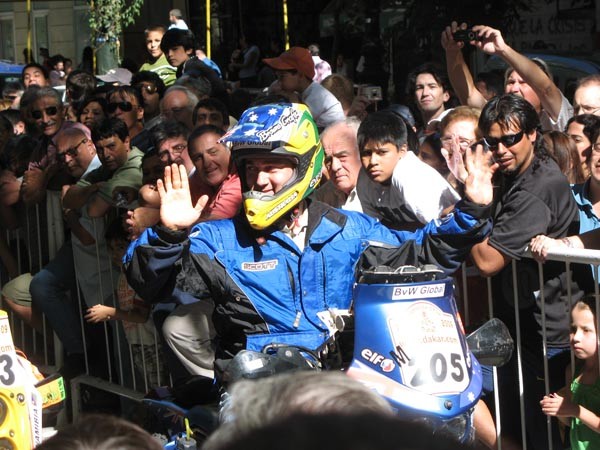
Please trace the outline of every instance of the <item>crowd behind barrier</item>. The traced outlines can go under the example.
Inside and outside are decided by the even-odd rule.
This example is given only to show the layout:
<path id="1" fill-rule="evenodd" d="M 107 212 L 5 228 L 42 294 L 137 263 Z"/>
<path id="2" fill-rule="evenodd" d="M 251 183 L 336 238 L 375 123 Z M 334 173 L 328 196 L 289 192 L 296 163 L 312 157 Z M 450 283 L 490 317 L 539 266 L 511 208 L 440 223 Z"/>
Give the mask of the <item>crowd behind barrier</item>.
<path id="1" fill-rule="evenodd" d="M 479 440 L 488 448 L 562 449 L 564 434 L 552 416 L 572 418 L 571 444 L 587 439 L 580 430 L 597 431 L 572 405 L 569 386 L 594 384 L 595 359 L 577 346 L 577 305 L 590 295 L 599 307 L 597 241 L 575 235 L 600 228 L 600 118 L 600 77 L 591 75 L 580 82 L 571 103 L 555 85 L 544 61 L 529 59 L 505 43 L 501 31 L 483 25 L 471 28 L 477 40 L 454 39 L 468 25 L 452 23 L 441 34 L 447 68 L 430 62 L 412 70 L 406 87 L 411 105 L 388 105 L 386 76 L 373 43 L 365 44 L 354 80 L 342 58 L 333 68 L 320 57 L 318 46 L 293 47 L 282 53 L 276 42 L 263 56 L 250 27 L 224 71 L 207 57 L 177 10 L 172 10 L 170 29 L 158 26 L 145 30 L 147 60 L 138 72 L 119 67 L 98 78 L 83 69 L 67 70 L 61 55 L 23 68 L 22 84 L 4 86 L 5 111 L 0 112 L 0 244 L 2 307 L 9 311 L 14 340 L 45 373 L 60 372 L 69 385 L 72 417 L 97 408 L 124 415 L 149 392 L 155 395 L 168 385 L 174 391 L 193 381 L 207 390 L 187 395 L 187 403 L 215 398 L 227 363 L 244 345 L 260 347 L 278 332 L 310 347 L 322 338 L 319 295 L 335 290 L 336 299 L 324 298 L 327 305 L 347 308 L 359 255 L 371 262 L 434 264 L 455 278 L 461 316 L 468 331 L 492 315 L 506 322 L 516 342 L 516 357 L 504 368 L 484 370 L 484 402 L 495 416 L 495 428 L 482 412 L 474 414 Z M 461 52 L 466 44 L 502 59 L 510 66 L 504 75 L 471 75 Z M 364 252 L 364 242 L 373 237 L 402 250 Z M 309 276 L 305 265 L 321 258 L 323 270 Z M 286 298 L 283 280 L 290 279 L 295 298 Z M 50 85 L 65 85 L 64 97 Z M 317 247 L 313 235 L 325 242 Z"/>

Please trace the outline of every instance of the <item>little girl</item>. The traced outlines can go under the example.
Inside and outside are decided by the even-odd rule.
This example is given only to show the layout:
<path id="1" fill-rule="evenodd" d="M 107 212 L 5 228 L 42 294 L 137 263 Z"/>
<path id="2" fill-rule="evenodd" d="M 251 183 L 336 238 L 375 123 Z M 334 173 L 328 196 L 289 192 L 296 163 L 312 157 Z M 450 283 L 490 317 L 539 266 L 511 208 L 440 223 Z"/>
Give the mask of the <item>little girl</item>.
<path id="1" fill-rule="evenodd" d="M 571 312 L 571 320 L 570 343 L 573 354 L 582 363 L 577 365 L 576 376 L 570 384 L 570 389 L 566 386 L 556 393 L 545 396 L 540 403 L 543 413 L 550 416 L 555 416 L 571 428 L 570 434 L 571 450 L 600 449 L 600 383 L 598 353 L 598 342 L 596 328 L 596 318 L 595 297 L 587 296 L 575 304 Z M 567 384 L 571 373 L 569 367 L 567 373 Z"/>

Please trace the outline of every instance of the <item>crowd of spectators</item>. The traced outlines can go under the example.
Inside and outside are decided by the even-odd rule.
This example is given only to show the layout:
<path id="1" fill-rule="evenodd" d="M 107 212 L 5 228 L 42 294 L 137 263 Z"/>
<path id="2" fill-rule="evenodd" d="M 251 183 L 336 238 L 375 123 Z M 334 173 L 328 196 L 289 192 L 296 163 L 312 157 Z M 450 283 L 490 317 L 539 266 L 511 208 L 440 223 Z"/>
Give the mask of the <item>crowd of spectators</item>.
<path id="1" fill-rule="evenodd" d="M 415 68 L 407 79 L 408 105 L 393 105 L 378 111 L 379 99 L 357 95 L 345 64 L 322 61 L 318 45 L 296 46 L 263 59 L 250 30 L 242 36 L 228 67 L 220 68 L 206 56 L 177 10 L 171 11 L 169 29 L 156 25 L 145 30 L 147 60 L 136 74 L 120 67 L 98 77 L 82 67 L 74 70 L 60 54 L 40 64 L 31 62 L 23 68 L 21 84 L 7 84 L 2 91 L 5 110 L 0 112 L 0 225 L 6 230 L 21 229 L 17 239 L 0 238 L 0 259 L 10 280 L 2 286 L 2 304 L 43 334 L 45 318 L 64 346 L 63 376 L 69 379 L 83 372 L 108 373 L 105 359 L 86 358 L 85 353 L 101 352 L 103 323 L 122 322 L 135 369 L 144 379 L 145 390 L 165 384 L 183 385 L 193 379 L 218 379 L 226 361 L 245 345 L 246 335 L 268 333 L 283 325 L 266 317 L 264 325 L 252 318 L 261 280 L 239 275 L 249 285 L 219 286 L 220 269 L 186 266 L 200 251 L 227 268 L 231 258 L 218 252 L 233 245 L 215 242 L 243 235 L 265 245 L 266 237 L 228 228 L 242 220 L 257 229 L 247 202 L 250 174 L 268 172 L 275 196 L 278 189 L 274 173 L 289 169 L 279 161 L 272 167 L 243 153 L 245 148 L 229 136 L 252 122 L 283 113 L 281 107 L 289 103 L 304 103 L 319 131 L 314 148 L 325 153 L 320 184 L 276 222 L 299 256 L 294 271 L 313 242 L 308 239 L 318 226 L 307 215 L 328 214 L 321 202 L 342 211 L 331 220 L 355 222 L 354 211 L 376 219 L 372 232 L 396 243 L 395 231 L 412 232 L 453 214 L 458 217 L 470 202 L 483 204 L 485 189 L 475 195 L 471 149 L 490 155 L 494 186 L 490 231 L 469 241 L 449 240 L 425 258 L 451 273 L 459 266 L 455 255 L 463 252 L 480 275 L 491 278 L 494 311 L 516 335 L 515 307 L 519 308 L 524 357 L 523 376 L 528 448 L 549 449 L 546 419 L 537 403 L 546 394 L 545 375 L 552 391 L 564 386 L 570 341 L 569 295 L 576 299 L 593 290 L 593 277 L 588 266 L 547 263 L 541 280 L 537 263 L 524 257 L 526 247 L 536 235 L 540 255 L 551 246 L 596 245 L 594 240 L 574 236 L 600 227 L 600 74 L 581 79 L 571 104 L 556 85 L 545 63 L 522 55 L 504 41 L 501 31 L 485 26 L 472 27 L 479 39 L 468 43 L 454 41 L 454 32 L 467 26 L 453 23 L 442 31 L 441 44 L 446 54 L 446 68 L 434 61 Z M 521 437 L 515 359 L 499 371 L 504 448 L 518 448 Z M 188 231 L 205 222 L 213 225 L 194 229 L 186 255 L 162 261 L 178 274 L 167 276 L 151 265 L 158 253 L 131 256 L 152 237 L 176 247 L 176 236 L 159 231 L 164 227 Z M 501 58 L 508 64 L 507 72 L 472 75 L 462 55 L 464 44 Z M 189 217 L 167 224 L 164 199 L 184 189 L 192 206 Z M 475 420 L 484 446 L 497 448 L 495 432 L 480 414 Z M 551 435 L 554 450 L 565 447 L 555 423 Z M 301 311 L 281 311 L 301 330 Z M 211 235 L 200 245 L 193 240 L 202 231 Z M 513 286 L 513 261 L 519 275 L 519 286 Z M 313 295 L 297 288 L 303 304 Z M 54 249 L 47 244 L 50 233 L 58 239 Z M 290 167 L 297 177 L 307 167 Z M 277 255 L 288 268 L 293 259 Z M 546 333 L 546 349 L 542 344 L 542 327 Z M 54 87 L 64 85 L 64 96 Z M 124 254 L 128 273 L 121 267 Z"/>

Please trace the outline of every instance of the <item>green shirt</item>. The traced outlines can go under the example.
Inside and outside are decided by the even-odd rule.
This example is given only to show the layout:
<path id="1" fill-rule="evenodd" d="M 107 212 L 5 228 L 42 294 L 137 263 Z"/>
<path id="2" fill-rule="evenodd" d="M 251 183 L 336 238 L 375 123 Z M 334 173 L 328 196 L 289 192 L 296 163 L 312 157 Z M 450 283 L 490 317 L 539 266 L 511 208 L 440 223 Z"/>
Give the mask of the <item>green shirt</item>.
<path id="1" fill-rule="evenodd" d="M 571 450 L 595 450 L 600 449 L 600 434 L 592 430 L 578 419 L 572 417 L 570 434 L 571 446 Z M 572 401 L 577 404 L 582 406 L 598 415 L 600 412 L 600 377 L 593 385 L 581 384 L 575 380 L 571 383 Z"/>
<path id="2" fill-rule="evenodd" d="M 130 150 L 127 160 L 124 165 L 120 167 L 112 174 L 102 166 L 88 174 L 85 178 L 78 181 L 77 185 L 82 187 L 99 182 L 106 182 L 98 191 L 98 195 L 107 202 L 113 204 L 112 196 L 114 188 L 119 186 L 128 187 L 139 190 L 142 185 L 142 171 L 141 164 L 143 153 L 138 149 L 134 147 Z"/>
<path id="3" fill-rule="evenodd" d="M 139 71 L 151 71 L 157 73 L 163 81 L 166 87 L 171 85 L 175 82 L 176 78 L 176 68 L 170 65 L 167 60 L 165 55 L 163 54 L 153 63 L 145 63 L 140 67 Z"/>

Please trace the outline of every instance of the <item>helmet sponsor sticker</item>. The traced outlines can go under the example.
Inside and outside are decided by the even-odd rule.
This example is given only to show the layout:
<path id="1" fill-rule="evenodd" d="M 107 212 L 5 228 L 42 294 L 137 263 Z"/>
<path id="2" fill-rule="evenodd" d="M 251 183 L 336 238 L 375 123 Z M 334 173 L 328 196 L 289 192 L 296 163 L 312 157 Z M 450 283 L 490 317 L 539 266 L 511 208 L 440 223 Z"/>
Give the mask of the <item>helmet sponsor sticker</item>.
<path id="1" fill-rule="evenodd" d="M 397 286 L 393 288 L 392 296 L 392 300 L 420 299 L 427 298 L 432 298 L 443 297 L 445 294 L 445 283 L 438 284 L 432 284 L 413 286 L 415 285 Z"/>
<path id="2" fill-rule="evenodd" d="M 278 264 L 278 260 L 270 260 L 258 262 L 242 262 L 242 270 L 252 272 L 258 272 L 272 270 L 276 268 Z"/>
<path id="3" fill-rule="evenodd" d="M 284 200 L 273 208 L 272 210 L 267 213 L 266 218 L 266 219 L 270 219 L 271 217 L 279 212 L 293 201 L 298 197 L 298 192 L 294 191 L 291 195 Z"/>
<path id="4" fill-rule="evenodd" d="M 390 359 L 385 356 L 378 353 L 368 348 L 364 348 L 361 352 L 361 357 L 370 363 L 381 368 L 384 372 L 388 373 L 394 370 L 396 366 L 394 362 Z"/>
<path id="5" fill-rule="evenodd" d="M 300 113 L 296 109 L 292 108 L 286 108 L 282 113 L 277 122 L 276 122 L 270 127 L 260 131 L 255 134 L 261 141 L 267 141 L 287 126 L 296 124 L 300 118 Z M 278 112 L 274 108 L 273 107 L 274 113 Z"/>

